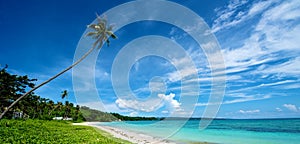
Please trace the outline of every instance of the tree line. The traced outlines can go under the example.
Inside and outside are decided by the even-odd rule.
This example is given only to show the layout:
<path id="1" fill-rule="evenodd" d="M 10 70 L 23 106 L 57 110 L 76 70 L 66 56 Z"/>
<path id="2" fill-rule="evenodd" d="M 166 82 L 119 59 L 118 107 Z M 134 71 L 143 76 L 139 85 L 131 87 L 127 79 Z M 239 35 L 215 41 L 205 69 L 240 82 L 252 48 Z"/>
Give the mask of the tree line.
<path id="1" fill-rule="evenodd" d="M 54 102 L 54 101 L 37 95 L 32 92 L 21 100 L 4 115 L 4 118 L 8 119 L 17 118 L 25 118 L 36 119 L 49 120 L 55 117 L 71 118 L 75 121 L 83 121 L 84 119 L 80 110 L 80 106 L 76 104 L 76 106 L 68 101 L 62 102 Z M 31 79 L 26 75 L 24 76 L 14 75 L 7 72 L 7 66 L 6 66 L 0 70 L 0 111 L 1 113 L 11 104 L 18 98 L 25 93 L 26 93 L 26 89 L 34 87 L 34 81 L 37 81 L 37 79 Z M 67 95 L 67 91 L 63 91 L 61 96 L 63 100 Z"/>
<path id="2" fill-rule="evenodd" d="M 88 121 L 100 121 L 104 122 L 119 121 L 138 121 L 155 120 L 159 120 L 158 118 L 152 117 L 136 117 L 126 116 L 116 113 L 109 113 L 100 111 L 98 110 L 88 108 L 90 107 L 82 106 L 81 109 L 80 109 L 83 114 L 83 115 L 87 122 Z"/>
<path id="3" fill-rule="evenodd" d="M 117 121 L 127 121 L 150 120 L 159 120 L 154 117 L 134 117 L 124 116 L 117 113 L 110 113 L 88 108 L 90 107 L 75 105 L 67 100 L 64 102 L 53 102 L 55 101 L 36 95 L 33 91 L 21 100 L 4 115 L 4 118 L 9 119 L 17 118 L 26 119 L 30 119 L 51 120 L 55 117 L 62 117 L 63 119 L 70 118 L 74 121 L 80 122 L 81 121 L 100 121 L 104 122 Z M 23 76 L 15 75 L 11 74 L 7 71 L 8 65 L 0 70 L 0 114 L 10 105 L 17 99 L 25 93 L 27 89 L 35 86 L 33 82 L 38 80 L 36 79 L 30 79 L 27 75 Z M 62 100 L 67 97 L 68 93 L 65 89 L 61 94 Z"/>

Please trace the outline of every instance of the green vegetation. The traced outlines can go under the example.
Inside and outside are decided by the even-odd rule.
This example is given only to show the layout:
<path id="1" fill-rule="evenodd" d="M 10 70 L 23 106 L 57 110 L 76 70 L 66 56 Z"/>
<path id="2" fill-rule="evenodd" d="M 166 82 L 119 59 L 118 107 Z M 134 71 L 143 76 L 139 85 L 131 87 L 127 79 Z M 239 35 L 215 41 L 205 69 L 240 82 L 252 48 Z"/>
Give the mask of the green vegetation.
<path id="1" fill-rule="evenodd" d="M 57 121 L 51 120 L 55 117 L 72 118 L 73 122 L 90 121 L 105 121 L 128 120 L 145 120 L 148 118 L 136 117 L 130 117 L 124 116 L 114 113 L 108 113 L 95 110 L 85 107 L 76 106 L 68 101 L 60 102 L 55 102 L 49 99 L 43 98 L 33 93 L 31 93 L 18 102 L 15 106 L 8 110 L 4 118 L 0 120 L 0 135 L 1 143 L 110 143 L 129 143 L 127 142 L 113 138 L 108 134 L 90 127 L 84 126 L 75 126 L 71 125 L 71 122 L 63 121 Z M 32 82 L 37 80 L 35 79 L 30 79 L 26 76 L 13 75 L 7 72 L 7 67 L 0 69 L 0 113 L 9 108 L 7 106 L 12 104 L 18 97 L 26 92 L 26 89 L 34 86 Z M 62 101 L 67 97 L 68 93 L 66 90 L 61 93 Z M 86 120 L 83 115 L 87 118 Z"/>
<path id="2" fill-rule="evenodd" d="M 37 119 L 50 120 L 54 117 L 72 118 L 74 122 L 75 121 L 83 121 L 84 119 L 80 111 L 80 107 L 78 105 L 76 106 L 68 101 L 65 101 L 65 103 L 59 102 L 55 103 L 49 99 L 43 98 L 32 93 L 17 103 L 13 108 L 9 109 L 4 117 L 8 119 L 14 118 Z M 29 79 L 28 76 L 23 76 L 13 75 L 7 72 L 7 66 L 0 70 L 0 113 L 7 109 L 9 105 L 10 105 L 19 97 L 24 94 L 27 88 L 34 87 L 33 81 L 36 81 L 36 79 Z M 62 92 L 62 99 L 67 96 L 67 91 Z"/>
<path id="3" fill-rule="evenodd" d="M 157 118 L 151 117 L 134 117 L 124 116 L 116 113 L 112 113 L 102 112 L 97 110 L 91 109 L 85 106 L 80 107 L 79 105 L 76 106 L 68 101 L 54 103 L 54 101 L 38 96 L 32 93 L 23 99 L 7 112 L 4 118 L 9 119 L 15 118 L 24 119 L 31 119 L 50 120 L 55 117 L 70 118 L 75 122 L 90 121 L 105 121 L 103 122 L 118 121 L 120 120 L 125 121 L 152 120 L 158 120 Z M 26 76 L 13 75 L 7 72 L 7 66 L 0 71 L 0 107 L 0 112 L 4 111 L 12 103 L 25 92 L 27 87 L 34 87 L 32 81 L 36 81 L 36 79 L 30 79 Z M 68 93 L 65 89 L 61 94 L 62 101 L 63 100 L 68 97 Z"/>
<path id="4" fill-rule="evenodd" d="M 149 121 L 154 120 L 159 120 L 159 118 L 151 117 L 138 117 L 124 116 L 117 113 L 109 113 L 120 120 L 125 121 L 146 121 L 151 120 Z"/>
<path id="5" fill-rule="evenodd" d="M 35 120 L 10 120 L 2 119 L 0 122 L 0 135 L 1 143 L 90 143 L 113 144 L 119 144 L 123 143 L 125 144 L 130 142 L 119 139 L 113 137 L 107 133 L 100 130 L 97 130 L 91 127 L 87 126 L 77 126 L 73 125 L 69 122 L 63 121 L 57 121 Z"/>
<path id="6" fill-rule="evenodd" d="M 100 121 L 104 122 L 117 121 L 121 120 L 122 121 L 132 121 L 149 120 L 158 120 L 157 118 L 153 117 L 134 117 L 124 116 L 117 113 L 111 113 L 103 112 L 96 110 L 88 108 L 89 107 L 82 106 L 80 110 L 81 111 L 83 115 L 87 122 L 88 121 Z"/>
<path id="7" fill-rule="evenodd" d="M 118 119 L 112 115 L 108 113 L 88 108 L 89 107 L 82 106 L 80 109 L 80 110 L 85 118 L 86 121 L 98 121 L 105 122 L 118 121 Z"/>

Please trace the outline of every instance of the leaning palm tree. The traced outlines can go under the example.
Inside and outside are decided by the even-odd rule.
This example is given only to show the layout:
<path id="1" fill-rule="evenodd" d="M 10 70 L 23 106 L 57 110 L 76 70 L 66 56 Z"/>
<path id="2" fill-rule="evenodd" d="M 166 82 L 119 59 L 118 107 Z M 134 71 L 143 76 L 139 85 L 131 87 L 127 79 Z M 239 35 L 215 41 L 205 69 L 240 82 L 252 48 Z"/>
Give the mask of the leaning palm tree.
<path id="1" fill-rule="evenodd" d="M 107 20 L 105 18 L 101 18 L 101 17 L 97 15 L 97 23 L 95 24 L 88 25 L 88 28 L 92 29 L 94 31 L 87 33 L 86 37 L 87 36 L 91 36 L 92 38 L 96 40 L 90 50 L 88 51 L 79 59 L 70 66 L 62 71 L 56 75 L 45 81 L 37 86 L 33 88 L 29 91 L 21 96 L 17 99 L 8 107 L 1 113 L 0 118 L 1 119 L 10 108 L 11 108 L 23 98 L 31 93 L 40 87 L 48 83 L 64 73 L 71 69 L 78 64 L 87 57 L 90 53 L 94 51 L 96 47 L 99 49 L 103 46 L 103 43 L 106 43 L 108 47 L 110 43 L 109 39 L 110 37 L 114 39 L 118 38 L 113 34 L 112 30 L 113 26 L 111 25 L 108 26 L 107 24 Z"/>

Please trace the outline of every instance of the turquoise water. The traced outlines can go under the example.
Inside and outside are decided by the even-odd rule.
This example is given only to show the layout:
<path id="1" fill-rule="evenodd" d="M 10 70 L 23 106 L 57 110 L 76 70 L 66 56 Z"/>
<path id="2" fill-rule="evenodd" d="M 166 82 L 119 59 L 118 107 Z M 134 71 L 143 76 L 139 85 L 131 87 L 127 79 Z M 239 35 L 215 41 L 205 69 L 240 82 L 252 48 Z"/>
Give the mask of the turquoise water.
<path id="1" fill-rule="evenodd" d="M 295 144 L 300 144 L 300 119 L 263 119 L 259 120 L 215 120 L 204 130 L 199 129 L 199 120 L 190 120 L 186 122 L 182 120 L 172 120 L 160 122 L 158 121 L 146 121 L 124 122 L 119 122 L 101 123 L 101 125 L 106 125 L 125 129 L 154 136 L 166 138 L 175 141 L 184 143 L 193 142 L 209 142 L 213 143 L 236 144 L 259 144 L 257 143 L 266 144 L 280 144 L 284 143 Z"/>

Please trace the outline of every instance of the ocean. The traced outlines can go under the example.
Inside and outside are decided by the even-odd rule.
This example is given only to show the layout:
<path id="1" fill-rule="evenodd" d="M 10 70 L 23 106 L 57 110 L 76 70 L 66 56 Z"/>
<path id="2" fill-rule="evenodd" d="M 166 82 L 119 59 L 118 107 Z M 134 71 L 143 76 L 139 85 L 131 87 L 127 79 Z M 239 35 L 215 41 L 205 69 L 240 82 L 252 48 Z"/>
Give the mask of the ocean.
<path id="1" fill-rule="evenodd" d="M 212 143 L 233 144 L 296 144 L 300 144 L 300 119 L 249 119 L 245 120 L 227 119 L 221 119 L 213 120 L 212 122 L 206 129 L 202 130 L 199 129 L 199 124 L 200 120 L 195 119 L 186 121 L 182 120 L 175 120 L 153 121 L 137 121 L 115 122 L 109 122 L 99 124 L 101 125 L 105 125 L 124 129 L 157 137 L 161 137 L 164 138 L 181 143 L 204 142 Z"/>

